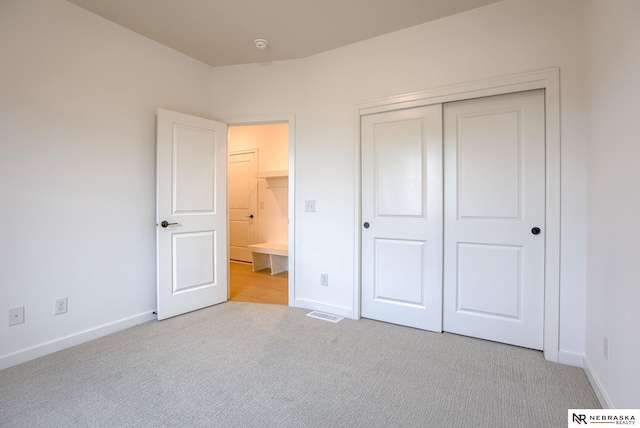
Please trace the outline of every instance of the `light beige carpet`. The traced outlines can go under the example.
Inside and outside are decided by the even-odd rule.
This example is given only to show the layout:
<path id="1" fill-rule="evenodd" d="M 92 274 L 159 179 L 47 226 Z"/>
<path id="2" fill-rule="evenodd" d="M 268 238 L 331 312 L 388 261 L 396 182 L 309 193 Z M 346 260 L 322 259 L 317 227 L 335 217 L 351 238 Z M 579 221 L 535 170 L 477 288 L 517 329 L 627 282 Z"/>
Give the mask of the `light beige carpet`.
<path id="1" fill-rule="evenodd" d="M 596 397 L 582 369 L 545 361 L 541 352 L 448 334 L 437 334 L 364 319 L 356 321 L 346 319 L 336 324 L 304 316 L 309 311 L 274 305 L 230 302 L 160 322 L 152 322 L 0 371 L 0 427 L 533 427 L 567 427 L 567 408 L 599 408 Z"/>

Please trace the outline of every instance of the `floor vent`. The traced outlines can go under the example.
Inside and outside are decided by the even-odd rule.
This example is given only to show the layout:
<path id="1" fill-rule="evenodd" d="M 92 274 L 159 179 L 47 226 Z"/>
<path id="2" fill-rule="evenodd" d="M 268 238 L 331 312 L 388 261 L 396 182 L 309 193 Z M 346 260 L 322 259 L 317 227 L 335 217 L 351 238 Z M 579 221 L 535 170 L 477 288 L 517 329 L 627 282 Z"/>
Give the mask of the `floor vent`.
<path id="1" fill-rule="evenodd" d="M 331 322 L 336 323 L 342 320 L 344 318 L 337 316 L 315 311 L 312 312 L 308 313 L 307 316 L 327 321 Z"/>

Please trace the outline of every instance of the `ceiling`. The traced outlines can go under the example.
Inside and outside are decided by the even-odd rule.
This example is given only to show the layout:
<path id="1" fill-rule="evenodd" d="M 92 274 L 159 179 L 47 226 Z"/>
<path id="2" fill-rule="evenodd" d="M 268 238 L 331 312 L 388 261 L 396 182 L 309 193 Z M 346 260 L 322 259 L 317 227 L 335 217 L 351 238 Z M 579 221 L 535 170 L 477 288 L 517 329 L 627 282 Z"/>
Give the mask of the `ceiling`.
<path id="1" fill-rule="evenodd" d="M 296 59 L 302 58 L 391 32 L 494 3 L 501 0 L 67 0 L 67 1 L 131 30 L 212 66 L 219 66 Z M 266 50 L 257 50 L 253 43 L 256 38 L 266 38 L 270 44 Z"/>

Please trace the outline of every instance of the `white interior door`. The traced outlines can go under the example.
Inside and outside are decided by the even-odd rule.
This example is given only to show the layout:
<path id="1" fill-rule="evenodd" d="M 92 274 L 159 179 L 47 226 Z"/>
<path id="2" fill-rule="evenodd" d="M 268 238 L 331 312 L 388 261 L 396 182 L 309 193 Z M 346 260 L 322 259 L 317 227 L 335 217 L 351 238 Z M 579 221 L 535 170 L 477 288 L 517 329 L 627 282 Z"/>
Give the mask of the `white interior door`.
<path id="1" fill-rule="evenodd" d="M 157 121 L 157 265 L 158 272 L 157 309 L 158 319 L 163 319 L 222 302 L 227 300 L 228 280 L 226 188 L 226 150 L 227 128 L 226 124 L 158 108 Z"/>
<path id="2" fill-rule="evenodd" d="M 455 333 L 542 350 L 543 342 L 545 208 L 545 158 L 544 91 L 526 92 L 444 104 L 445 165 L 444 266 L 444 330 Z"/>
<path id="3" fill-rule="evenodd" d="M 368 318 L 434 331 L 442 332 L 442 111 L 441 104 L 362 116 L 361 122 L 362 196 L 362 287 L 361 316 Z"/>
<path id="4" fill-rule="evenodd" d="M 230 153 L 228 174 L 229 196 L 228 200 L 229 206 L 229 259 L 247 262 L 252 262 L 252 255 L 247 246 L 256 243 L 255 236 L 255 228 L 258 212 L 256 208 L 257 192 L 256 173 L 257 169 L 256 156 L 256 150 Z"/>

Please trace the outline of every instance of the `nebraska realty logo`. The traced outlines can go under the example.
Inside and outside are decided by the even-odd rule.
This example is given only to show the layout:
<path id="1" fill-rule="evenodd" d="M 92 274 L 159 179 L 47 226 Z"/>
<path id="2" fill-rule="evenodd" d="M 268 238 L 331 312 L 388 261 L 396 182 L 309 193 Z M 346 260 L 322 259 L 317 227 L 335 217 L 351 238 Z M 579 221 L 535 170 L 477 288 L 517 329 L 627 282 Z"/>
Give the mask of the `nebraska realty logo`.
<path id="1" fill-rule="evenodd" d="M 603 424 L 608 425 L 635 425 L 640 417 L 640 410 L 626 409 L 568 409 L 568 426 L 573 427 L 581 425 L 597 424 L 598 427 Z"/>

